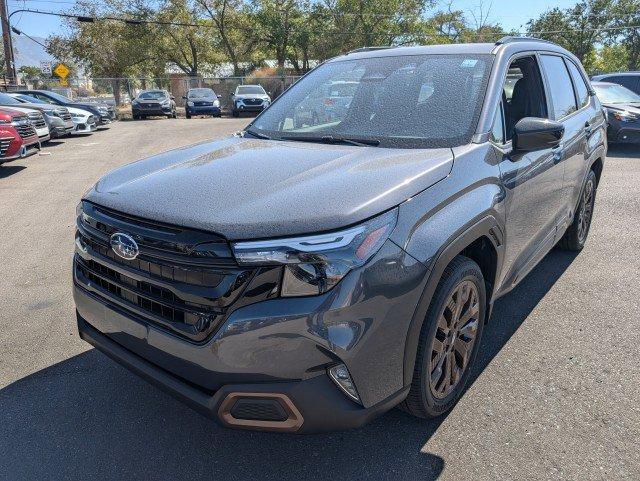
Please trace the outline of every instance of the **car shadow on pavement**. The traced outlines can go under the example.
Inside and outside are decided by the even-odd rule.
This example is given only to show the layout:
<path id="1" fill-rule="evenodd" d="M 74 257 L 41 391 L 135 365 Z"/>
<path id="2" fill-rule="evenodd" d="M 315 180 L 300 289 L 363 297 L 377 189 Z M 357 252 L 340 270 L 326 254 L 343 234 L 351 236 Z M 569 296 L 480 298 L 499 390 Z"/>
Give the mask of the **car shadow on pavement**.
<path id="1" fill-rule="evenodd" d="M 0 390 L 0 478 L 14 481 L 40 479 L 86 480 L 91 479 L 127 480 L 248 479 L 314 479 L 327 477 L 334 479 L 437 479 L 445 467 L 445 462 L 441 457 L 422 451 L 423 446 L 435 433 L 446 416 L 428 421 L 415 419 L 396 409 L 360 429 L 334 433 L 301 436 L 222 429 L 123 369 L 95 350 L 89 351 L 23 378 Z M 485 331 L 483 343 L 471 383 L 480 375 L 575 258 L 572 254 L 553 251 L 515 290 L 496 303 L 492 320 Z"/>
<path id="2" fill-rule="evenodd" d="M 8 177 L 21 171 L 25 169 L 26 167 L 27 166 L 19 165 L 8 165 L 10 166 L 4 165 L 0 165 L 0 179 Z"/>

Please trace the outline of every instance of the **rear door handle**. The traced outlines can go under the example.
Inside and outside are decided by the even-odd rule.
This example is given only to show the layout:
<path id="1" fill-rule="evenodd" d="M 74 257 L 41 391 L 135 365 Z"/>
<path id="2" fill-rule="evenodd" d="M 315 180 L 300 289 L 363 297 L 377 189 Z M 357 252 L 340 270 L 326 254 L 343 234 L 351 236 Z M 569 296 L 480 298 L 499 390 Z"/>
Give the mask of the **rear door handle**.
<path id="1" fill-rule="evenodd" d="M 591 123 L 587 121 L 584 126 L 585 132 L 587 136 L 591 134 L 592 130 L 592 125 Z"/>

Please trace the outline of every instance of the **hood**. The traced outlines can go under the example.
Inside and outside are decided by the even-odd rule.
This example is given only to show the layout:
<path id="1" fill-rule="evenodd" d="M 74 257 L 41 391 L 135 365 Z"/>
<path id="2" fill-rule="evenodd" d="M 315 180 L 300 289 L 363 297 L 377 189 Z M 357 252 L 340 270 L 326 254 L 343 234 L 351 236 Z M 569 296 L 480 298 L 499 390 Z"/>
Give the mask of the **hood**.
<path id="1" fill-rule="evenodd" d="M 630 112 L 634 114 L 640 115 L 640 103 L 620 104 L 613 104 L 603 103 L 603 106 L 610 110 L 617 111 L 626 111 Z"/>
<path id="2" fill-rule="evenodd" d="M 19 107 L 24 108 L 26 108 L 36 110 L 43 112 L 52 112 L 60 109 L 62 107 L 60 107 L 53 105 L 38 104 L 28 103 L 23 103 L 19 105 Z"/>
<path id="3" fill-rule="evenodd" d="M 128 214 L 156 221 L 214 232 L 230 240 L 263 238 L 333 230 L 365 220 L 399 204 L 447 176 L 452 168 L 453 156 L 451 149 L 408 150 L 252 139 L 233 137 L 222 141 L 208 142 L 168 152 L 121 167 L 102 178 L 85 196 L 86 200 Z"/>
<path id="4" fill-rule="evenodd" d="M 78 108 L 72 107 L 67 107 L 67 109 L 70 113 L 84 116 L 88 116 L 93 115 L 92 113 L 86 110 Z"/>
<path id="5" fill-rule="evenodd" d="M 93 113 L 94 111 L 98 111 L 98 108 L 101 107 L 105 109 L 108 109 L 106 105 L 102 104 L 90 104 L 74 103 L 70 103 L 68 104 L 64 104 L 64 105 L 67 109 L 74 108 L 79 109 L 86 110 Z"/>

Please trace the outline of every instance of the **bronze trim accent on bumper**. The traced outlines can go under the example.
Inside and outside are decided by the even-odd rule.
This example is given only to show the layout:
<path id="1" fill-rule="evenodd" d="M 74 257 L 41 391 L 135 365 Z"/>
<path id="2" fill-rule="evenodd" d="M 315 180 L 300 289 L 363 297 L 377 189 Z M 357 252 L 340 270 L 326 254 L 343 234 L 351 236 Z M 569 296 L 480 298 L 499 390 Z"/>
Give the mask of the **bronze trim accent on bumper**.
<path id="1" fill-rule="evenodd" d="M 287 395 L 279 393 L 239 392 L 233 392 L 228 394 L 218 409 L 218 417 L 225 426 L 237 428 L 277 431 L 286 432 L 295 432 L 302 426 L 304 419 L 299 411 Z M 269 399 L 274 399 L 278 401 L 288 414 L 288 418 L 284 421 L 268 421 L 260 420 L 238 419 L 232 416 L 231 411 L 235 403 L 239 399 L 248 399 L 246 398 Z"/>

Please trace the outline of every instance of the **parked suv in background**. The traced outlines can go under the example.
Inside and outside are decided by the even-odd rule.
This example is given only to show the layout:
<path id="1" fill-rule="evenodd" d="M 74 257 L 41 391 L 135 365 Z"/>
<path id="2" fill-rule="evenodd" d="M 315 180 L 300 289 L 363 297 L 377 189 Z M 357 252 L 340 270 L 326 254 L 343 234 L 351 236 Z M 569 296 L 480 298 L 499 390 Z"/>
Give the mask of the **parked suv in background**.
<path id="1" fill-rule="evenodd" d="M 185 109 L 186 118 L 188 119 L 195 115 L 210 115 L 216 117 L 221 117 L 220 97 L 211 88 L 193 88 L 188 91 L 186 96 L 182 97 L 186 100 Z"/>
<path id="2" fill-rule="evenodd" d="M 231 97 L 232 102 L 231 111 L 233 116 L 237 117 L 244 112 L 250 112 L 254 113 L 262 111 L 270 105 L 271 101 L 270 97 L 261 85 L 239 85 Z"/>
<path id="3" fill-rule="evenodd" d="M 578 252 L 586 243 L 607 148 L 605 115 L 577 58 L 553 43 L 508 37 L 494 44 L 439 45 L 358 51 L 327 61 L 292 86 L 238 136 L 171 151 L 120 168 L 102 178 L 79 203 L 73 280 L 80 336 L 122 364 L 225 426 L 300 432 L 356 427 L 398 404 L 412 415 L 425 418 L 441 415 L 451 408 L 464 390 L 495 300 L 515 287 L 555 245 Z M 357 82 L 347 109 L 329 122 L 296 121 L 302 103 L 317 109 L 309 100 L 337 81 Z M 504 88 L 507 73 L 514 81 L 508 95 Z"/>
<path id="4" fill-rule="evenodd" d="M 58 105 L 66 107 L 77 108 L 91 112 L 98 121 L 98 126 L 105 126 L 115 120 L 116 116 L 114 107 L 105 103 L 95 102 L 77 102 L 67 97 L 52 91 L 40 90 L 17 90 L 13 92 L 30 96 L 53 105 Z"/>
<path id="5" fill-rule="evenodd" d="M 20 111 L 7 108 L 0 108 L 0 164 L 20 158 L 24 158 L 37 152 L 40 148 L 39 138 L 33 125 L 27 114 Z"/>
<path id="6" fill-rule="evenodd" d="M 27 95 L 12 93 L 2 94 L 0 96 L 0 103 L 11 108 L 18 106 L 39 110 L 43 115 L 48 127 L 51 138 L 57 138 L 66 136 L 74 129 L 74 125 L 71 119 L 71 115 L 66 107 L 56 106 Z"/>
<path id="7" fill-rule="evenodd" d="M 149 116 L 165 116 L 169 118 L 177 118 L 177 113 L 174 98 L 168 91 L 162 90 L 147 90 L 139 93 L 137 97 L 131 102 L 132 114 L 133 120 L 143 119 Z"/>
<path id="8" fill-rule="evenodd" d="M 608 116 L 608 138 L 610 142 L 629 143 L 640 144 L 640 95 L 637 94 L 619 84 L 606 82 L 593 82 L 592 85 L 599 99 L 606 109 Z"/>

